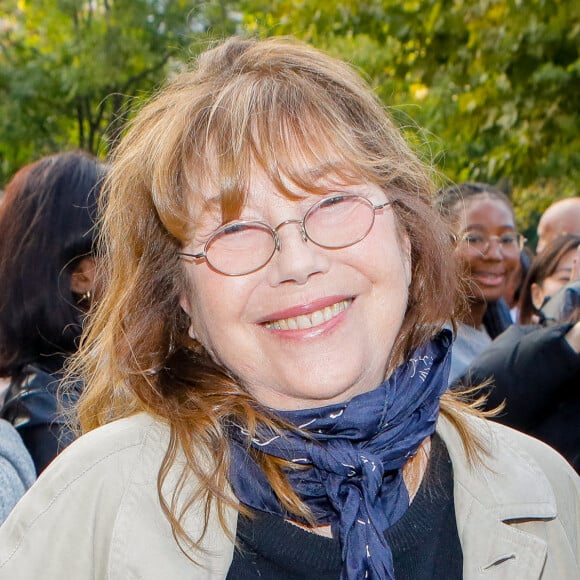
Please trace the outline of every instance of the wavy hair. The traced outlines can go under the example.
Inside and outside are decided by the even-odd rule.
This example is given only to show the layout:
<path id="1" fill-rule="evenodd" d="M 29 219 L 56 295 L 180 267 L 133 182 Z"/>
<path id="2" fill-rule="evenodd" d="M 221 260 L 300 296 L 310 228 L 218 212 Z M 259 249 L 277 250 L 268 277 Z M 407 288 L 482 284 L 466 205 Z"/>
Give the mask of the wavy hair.
<path id="1" fill-rule="evenodd" d="M 177 539 L 195 547 L 197 539 L 189 538 L 181 525 L 184 510 L 178 511 L 176 497 L 186 489 L 187 476 L 194 474 L 200 483 L 185 505 L 203 498 L 207 516 L 215 498 L 222 518 L 224 505 L 233 505 L 227 487 L 229 458 L 228 426 L 233 420 L 253 433 L 258 423 L 281 426 L 242 388 L 226 368 L 220 368 L 188 334 L 189 320 L 178 302 L 187 285 L 178 252 L 188 241 L 194 226 L 191 207 L 203 202 L 205 192 L 218 193 L 224 223 L 237 217 L 243 207 L 252 170 L 258 165 L 281 192 L 292 197 L 287 184 L 310 193 L 322 193 L 314 175 L 303 172 L 304 166 L 329 167 L 341 182 L 363 181 L 379 185 L 393 203 L 397 224 L 411 242 L 412 278 L 406 315 L 389 363 L 390 370 L 436 333 L 453 315 L 457 285 L 450 238 L 432 204 L 432 182 L 426 168 L 411 151 L 377 98 L 353 68 L 295 40 L 278 38 L 261 41 L 232 38 L 200 55 L 190 71 L 178 75 L 139 112 L 115 153 L 107 186 L 107 203 L 103 209 L 101 250 L 107 270 L 100 274 L 108 286 L 91 318 L 88 335 L 72 372 L 80 372 L 87 384 L 78 411 L 83 432 L 142 410 L 171 426 L 171 442 L 158 478 L 160 500 Z M 282 461 L 260 454 L 256 456 L 283 505 L 293 513 L 308 517 L 306 508 L 285 481 Z M 161 488 L 180 453 L 186 458 L 182 478 L 170 499 L 164 498 Z M 469 436 L 459 417 L 462 404 L 451 395 L 445 395 L 441 409 L 459 426 L 469 446 Z"/>

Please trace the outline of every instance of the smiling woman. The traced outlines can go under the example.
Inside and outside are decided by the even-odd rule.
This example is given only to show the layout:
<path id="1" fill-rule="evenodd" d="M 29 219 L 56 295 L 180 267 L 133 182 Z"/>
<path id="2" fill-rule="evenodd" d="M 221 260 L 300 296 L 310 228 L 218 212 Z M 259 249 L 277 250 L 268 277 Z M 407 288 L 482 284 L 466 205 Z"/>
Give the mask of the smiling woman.
<path id="1" fill-rule="evenodd" d="M 101 222 L 105 291 L 90 321 L 90 329 L 72 371 L 87 381 L 78 413 L 84 435 L 60 456 L 0 530 L 0 574 L 12 578 L 262 579 L 311 579 L 474 578 L 490 568 L 509 578 L 572 577 L 578 567 L 571 540 L 578 536 L 578 521 L 560 515 L 574 513 L 579 491 L 576 475 L 560 457 L 534 440 L 488 423 L 447 389 L 451 335 L 448 328 L 459 295 L 451 237 L 432 204 L 432 186 L 426 169 L 413 154 L 371 90 L 351 67 L 293 39 L 247 40 L 232 38 L 199 56 L 191 72 L 179 75 L 138 114 L 114 157 Z"/>
<path id="2" fill-rule="evenodd" d="M 435 203 L 449 224 L 456 240 L 455 254 L 459 263 L 467 297 L 466 307 L 462 312 L 453 351 L 450 383 L 459 378 L 471 361 L 491 344 L 492 337 L 484 322 L 485 313 L 491 305 L 495 305 L 505 293 L 511 275 L 518 266 L 523 239 L 516 229 L 514 212 L 509 198 L 501 191 L 488 184 L 466 182 L 440 191 Z"/>
<path id="3" fill-rule="evenodd" d="M 377 386 L 384 377 L 406 308 L 411 277 L 409 237 L 398 235 L 394 214 L 385 203 L 386 192 L 374 184 L 341 183 L 337 175 L 328 175 L 318 181 L 319 194 L 309 194 L 295 187 L 292 193 L 301 200 L 295 201 L 282 194 L 273 195 L 274 183 L 262 172 L 256 170 L 239 220 L 218 230 L 210 235 L 209 244 L 211 260 L 220 265 L 220 272 L 204 263 L 195 263 L 185 268 L 189 290 L 184 293 L 181 303 L 191 320 L 190 333 L 220 365 L 232 371 L 249 392 L 262 403 L 277 409 L 299 409 L 341 402 Z M 259 254 L 262 236 L 250 241 L 240 227 L 255 228 L 259 217 L 266 224 L 282 224 L 275 227 L 277 253 L 272 262 Z M 224 275 L 224 269 L 237 272 L 236 264 L 246 264 L 250 258 L 261 261 L 241 269 L 251 271 L 250 275 Z M 223 232 L 235 228 L 223 241 Z M 231 239 L 242 235 L 242 244 Z"/>

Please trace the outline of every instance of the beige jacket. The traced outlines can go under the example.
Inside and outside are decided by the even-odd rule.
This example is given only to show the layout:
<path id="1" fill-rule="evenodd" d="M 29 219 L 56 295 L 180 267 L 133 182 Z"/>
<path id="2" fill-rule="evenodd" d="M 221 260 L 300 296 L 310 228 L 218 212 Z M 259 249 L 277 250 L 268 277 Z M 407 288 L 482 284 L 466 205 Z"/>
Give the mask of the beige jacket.
<path id="1" fill-rule="evenodd" d="M 172 536 L 171 530 L 159 507 L 155 478 L 168 440 L 168 428 L 142 414 L 106 426 L 88 434 L 66 449 L 43 474 L 0 529 L 0 580 L 160 580 L 208 580 L 225 578 L 233 556 L 233 543 L 220 526 L 214 514 L 202 545 L 207 551 L 193 554 L 195 565 L 183 555 Z M 470 469 L 466 463 L 459 436 L 449 422 L 441 417 L 437 429 L 446 444 L 453 462 L 457 524 L 464 555 L 464 578 L 492 580 L 579 580 L 580 479 L 562 458 L 543 444 L 502 426 L 471 419 L 476 430 L 484 434 L 491 447 L 491 454 L 483 465 Z M 186 527 L 194 536 L 199 533 L 202 513 L 198 506 L 187 516 Z M 235 534 L 237 512 L 231 508 L 226 514 L 228 528 Z"/>

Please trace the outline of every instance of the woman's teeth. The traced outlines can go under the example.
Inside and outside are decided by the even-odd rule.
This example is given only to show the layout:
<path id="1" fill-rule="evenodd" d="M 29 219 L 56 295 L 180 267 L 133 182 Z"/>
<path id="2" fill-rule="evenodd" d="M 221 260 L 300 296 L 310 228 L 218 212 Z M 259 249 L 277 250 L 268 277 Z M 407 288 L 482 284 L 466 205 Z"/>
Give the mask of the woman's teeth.
<path id="1" fill-rule="evenodd" d="M 265 327 L 276 330 L 289 330 L 308 329 L 319 325 L 335 317 L 346 309 L 352 303 L 352 299 L 347 299 L 308 314 L 290 318 L 282 319 L 265 323 Z"/>

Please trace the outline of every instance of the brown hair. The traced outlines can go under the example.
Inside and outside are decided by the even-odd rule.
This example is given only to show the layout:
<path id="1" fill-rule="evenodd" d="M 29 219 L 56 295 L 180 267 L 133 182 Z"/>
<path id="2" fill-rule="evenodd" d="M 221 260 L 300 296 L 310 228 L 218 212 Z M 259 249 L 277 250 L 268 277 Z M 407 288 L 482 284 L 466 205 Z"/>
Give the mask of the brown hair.
<path id="1" fill-rule="evenodd" d="M 411 151 L 373 93 L 353 68 L 302 43 L 281 38 L 257 41 L 232 38 L 201 55 L 190 72 L 180 74 L 138 114 L 114 156 L 102 221 L 106 292 L 92 316 L 89 333 L 75 367 L 87 381 L 79 409 L 80 425 L 85 432 L 113 420 L 144 410 L 171 427 L 171 443 L 158 478 L 159 490 L 180 452 L 187 460 L 181 485 L 191 472 L 201 481 L 193 500 L 204 498 L 207 518 L 213 498 L 217 500 L 220 516 L 224 506 L 233 504 L 227 494 L 229 449 L 226 425 L 233 420 L 253 431 L 258 421 L 279 427 L 275 417 L 269 417 L 224 368 L 220 368 L 187 333 L 189 322 L 178 301 L 187 288 L 178 253 L 191 234 L 191 203 L 200 202 L 204 189 L 219 193 L 223 222 L 236 217 L 242 209 L 253 164 L 258 164 L 280 190 L 291 196 L 284 184 L 289 182 L 305 191 L 317 193 L 316 178 L 303 172 L 304 161 L 331 168 L 340 180 L 363 180 L 379 185 L 391 199 L 399 228 L 409 237 L 412 250 L 412 280 L 407 312 L 390 360 L 391 369 L 434 334 L 452 315 L 457 280 L 449 237 L 432 206 L 432 183 L 423 165 Z M 292 512 L 307 516 L 307 511 L 284 480 L 280 461 L 262 454 L 257 457 L 282 503 Z M 173 502 L 183 486 L 177 488 L 170 504 L 160 495 L 163 507 L 177 538 L 195 546 L 196 540 L 187 536 Z M 461 429 L 460 404 L 450 394 L 444 398 L 442 409 Z M 211 468 L 204 469 L 200 456 L 206 457 Z"/>

